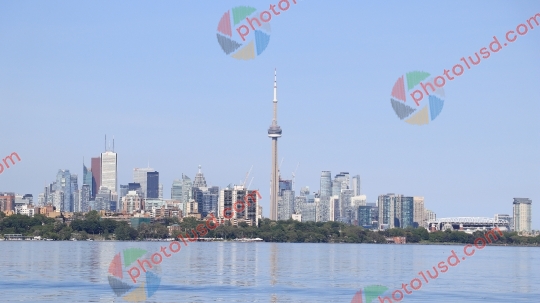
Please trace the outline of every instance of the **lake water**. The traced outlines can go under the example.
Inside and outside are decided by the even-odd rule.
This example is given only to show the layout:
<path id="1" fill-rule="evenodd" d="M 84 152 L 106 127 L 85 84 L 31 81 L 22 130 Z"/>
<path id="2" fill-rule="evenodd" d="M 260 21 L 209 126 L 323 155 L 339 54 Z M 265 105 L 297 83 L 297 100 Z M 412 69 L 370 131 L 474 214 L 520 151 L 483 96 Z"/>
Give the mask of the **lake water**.
<path id="1" fill-rule="evenodd" d="M 182 247 L 180 251 L 163 259 L 159 267 L 152 268 L 160 279 L 159 288 L 145 302 L 351 302 L 356 292 L 374 285 L 382 285 L 389 289 L 384 295 L 390 297 L 393 291 L 417 278 L 425 283 L 417 290 L 411 290 L 401 302 L 540 302 L 540 247 L 487 247 L 464 259 L 463 245 L 404 245 L 251 243 L 216 242 L 208 243 L 196 242 Z M 31 241 L 1 241 L 0 246 L 0 302 L 125 302 L 128 297 L 116 296 L 109 284 L 110 264 L 116 254 L 130 248 L 142 249 L 150 253 L 159 252 L 161 246 L 169 247 L 169 242 L 81 242 Z M 431 269 L 442 261 L 447 261 L 453 249 L 462 262 L 433 278 L 427 277 L 428 284 L 417 274 Z M 129 267 L 123 267 L 123 283 L 134 285 L 127 273 Z M 132 269 L 132 277 L 137 273 Z"/>

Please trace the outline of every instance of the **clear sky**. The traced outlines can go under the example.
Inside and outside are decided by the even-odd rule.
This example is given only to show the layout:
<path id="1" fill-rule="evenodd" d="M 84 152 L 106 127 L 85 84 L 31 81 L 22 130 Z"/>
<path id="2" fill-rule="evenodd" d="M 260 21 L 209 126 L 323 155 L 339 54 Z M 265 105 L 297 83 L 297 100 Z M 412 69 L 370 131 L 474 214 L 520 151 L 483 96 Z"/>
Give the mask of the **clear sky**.
<path id="1" fill-rule="evenodd" d="M 132 168 L 150 166 L 158 171 L 168 199 L 172 182 L 184 173 L 193 178 L 200 163 L 209 184 L 222 186 L 240 182 L 253 164 L 251 189 L 260 188 L 265 217 L 269 215 L 269 187 L 272 145 L 266 133 L 272 118 L 273 68 L 278 72 L 278 122 L 284 132 L 279 141 L 279 159 L 284 158 L 281 170 L 283 178 L 289 178 L 299 162 L 295 189 L 308 185 L 313 192 L 319 189 L 320 171 L 330 170 L 333 176 L 341 171 L 362 175 L 362 191 L 373 203 L 379 194 L 391 193 L 424 196 L 427 207 L 441 216 L 492 216 L 496 213 L 512 213 L 513 197 L 527 197 L 533 200 L 533 229 L 540 229 L 540 138 L 539 134 L 540 25 L 445 85 L 446 99 L 441 114 L 427 125 L 410 125 L 398 119 L 390 104 L 390 94 L 395 81 L 405 73 L 418 70 L 438 75 L 491 43 L 496 35 L 502 41 L 506 33 L 540 12 L 539 1 L 327 1 L 301 0 L 271 20 L 271 40 L 263 54 L 247 62 L 226 56 L 216 40 L 218 22 L 227 9 L 246 4 L 263 11 L 279 0 L 234 1 L 0 1 L 0 157 L 17 152 L 23 160 L 0 174 L 0 191 L 39 194 L 53 179 L 60 168 L 79 174 L 81 184 L 83 156 L 87 165 L 104 150 L 104 135 L 115 139 L 121 185 L 132 181 Z"/>

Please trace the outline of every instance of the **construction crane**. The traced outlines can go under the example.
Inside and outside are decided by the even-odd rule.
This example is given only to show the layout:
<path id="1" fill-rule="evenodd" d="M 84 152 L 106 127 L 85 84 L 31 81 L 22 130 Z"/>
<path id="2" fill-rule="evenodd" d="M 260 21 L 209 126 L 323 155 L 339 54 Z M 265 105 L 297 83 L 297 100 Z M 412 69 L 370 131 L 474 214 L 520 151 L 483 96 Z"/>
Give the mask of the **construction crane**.
<path id="1" fill-rule="evenodd" d="M 295 177 L 297 169 L 298 169 L 299 163 L 298 163 L 296 168 L 294 172 L 292 174 L 292 189 L 294 192 L 295 188 Z"/>
<path id="2" fill-rule="evenodd" d="M 245 179 L 243 183 L 243 184 L 244 189 L 248 178 L 248 177 L 252 170 L 253 166 L 253 164 L 250 169 L 247 173 Z"/>
<path id="3" fill-rule="evenodd" d="M 253 181 L 254 177 L 253 176 L 247 188 L 248 191 Z"/>

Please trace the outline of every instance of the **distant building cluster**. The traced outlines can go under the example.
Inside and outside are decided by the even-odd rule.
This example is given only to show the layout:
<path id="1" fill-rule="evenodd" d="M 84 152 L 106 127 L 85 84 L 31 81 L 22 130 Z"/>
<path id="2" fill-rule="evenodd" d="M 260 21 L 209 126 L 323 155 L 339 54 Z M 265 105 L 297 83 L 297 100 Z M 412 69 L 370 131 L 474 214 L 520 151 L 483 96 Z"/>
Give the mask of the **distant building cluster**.
<path id="1" fill-rule="evenodd" d="M 32 216 L 36 213 L 52 214 L 97 211 L 120 214 L 125 218 L 135 218 L 132 224 L 149 218 L 170 217 L 193 217 L 201 219 L 213 216 L 221 223 L 228 221 L 235 225 L 242 222 L 256 226 L 262 217 L 262 208 L 259 204 L 259 196 L 245 186 L 246 179 L 242 185 L 231 184 L 221 189 L 217 186 L 208 186 L 200 167 L 193 181 L 186 174 L 172 182 L 170 199 L 163 199 L 163 186 L 160 182 L 159 172 L 151 168 L 133 168 L 133 183 L 117 185 L 118 156 L 114 151 L 114 140 L 111 148 L 107 148 L 99 157 L 92 158 L 90 169 L 83 163 L 82 185 L 79 189 L 78 176 L 62 169 L 58 171 L 55 181 L 48 185 L 39 196 L 37 206 L 42 208 L 34 208 L 32 195 L 21 196 L 10 193 L 0 193 L 0 210 L 9 215 L 15 213 Z M 291 180 L 283 180 L 279 172 L 278 159 L 278 141 L 283 131 L 277 121 L 277 73 L 275 70 L 273 90 L 273 118 L 267 134 L 272 141 L 272 163 L 270 187 L 270 220 L 296 220 L 304 222 L 320 222 L 335 221 L 372 229 L 424 227 L 431 231 L 444 230 L 461 230 L 467 232 L 500 227 L 526 234 L 531 232 L 531 200 L 527 198 L 513 198 L 513 215 L 498 214 L 493 218 L 460 217 L 456 218 L 438 218 L 434 212 L 425 208 L 424 197 L 403 195 L 391 193 L 378 196 L 376 203 L 368 203 L 366 196 L 361 194 L 361 175 L 350 176 L 348 172 L 340 172 L 332 178 L 331 171 L 321 171 L 319 191 L 311 193 L 309 187 L 302 187 L 297 197 L 294 186 L 294 172 Z M 254 197 L 251 203 L 237 203 Z"/>
<path id="2" fill-rule="evenodd" d="M 256 226 L 262 217 L 262 208 L 259 204 L 259 197 L 242 185 L 230 185 L 224 188 L 208 185 L 199 165 L 198 172 L 193 180 L 186 175 L 182 174 L 182 178 L 172 182 L 170 199 L 163 199 L 163 187 L 159 179 L 159 172 L 151 168 L 133 168 L 133 182 L 118 185 L 118 155 L 111 149 L 104 152 L 98 157 L 92 158 L 90 169 L 83 162 L 83 174 L 82 183 L 80 187 L 78 175 L 70 173 L 68 169 L 61 169 L 57 172 L 55 181 L 49 184 L 39 196 L 35 204 L 32 195 L 19 196 L 12 193 L 0 193 L 0 210 L 8 215 L 21 214 L 32 216 L 39 213 L 52 217 L 60 216 L 69 217 L 74 213 L 84 213 L 95 210 L 108 215 L 113 214 L 120 215 L 124 221 L 130 218 L 147 218 L 152 219 L 170 217 L 193 217 L 199 219 L 214 216 L 221 223 L 229 221 L 234 225 L 244 222 L 249 225 Z M 250 203 L 243 207 L 235 202 L 242 201 L 245 197 L 249 197 Z"/>
<path id="3" fill-rule="evenodd" d="M 320 190 L 316 193 L 310 193 L 309 187 L 302 187 L 297 197 L 293 188 L 294 180 L 284 180 L 279 177 L 279 187 L 277 203 L 278 220 L 284 220 L 293 219 L 305 222 L 310 221 L 316 222 L 337 221 L 372 229 L 382 229 L 398 227 L 402 228 L 423 226 L 427 228 L 427 221 L 437 218 L 434 213 L 424 207 L 424 198 L 391 194 L 380 195 L 375 203 L 368 203 L 366 196 L 361 194 L 361 180 L 360 175 L 350 176 L 349 172 L 341 172 L 332 178 L 331 171 L 322 171 L 320 179 Z"/>

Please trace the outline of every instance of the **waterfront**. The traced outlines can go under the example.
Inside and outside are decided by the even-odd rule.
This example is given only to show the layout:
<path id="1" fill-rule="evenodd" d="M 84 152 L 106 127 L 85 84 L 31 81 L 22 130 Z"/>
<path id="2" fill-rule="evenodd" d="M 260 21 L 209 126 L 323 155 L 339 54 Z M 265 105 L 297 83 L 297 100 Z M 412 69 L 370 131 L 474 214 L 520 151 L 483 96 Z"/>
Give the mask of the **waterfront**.
<path id="1" fill-rule="evenodd" d="M 161 263 L 161 286 L 147 302 L 349 302 L 357 291 L 371 285 L 383 285 L 392 290 L 400 288 L 403 281 L 408 281 L 420 271 L 428 269 L 449 255 L 454 249 L 461 258 L 464 245 L 407 245 L 274 243 L 197 242 L 190 245 Z M 168 244 L 163 242 L 85 242 L 3 241 L 0 246 L 2 252 L 0 284 L 5 302 L 126 302 L 113 294 L 108 281 L 109 266 L 116 253 L 128 248 L 138 248 L 153 252 Z M 402 301 L 407 302 L 533 302 L 540 294 L 538 287 L 540 260 L 537 247 L 511 247 L 489 246 L 478 252 L 472 258 L 465 260 Z"/>

